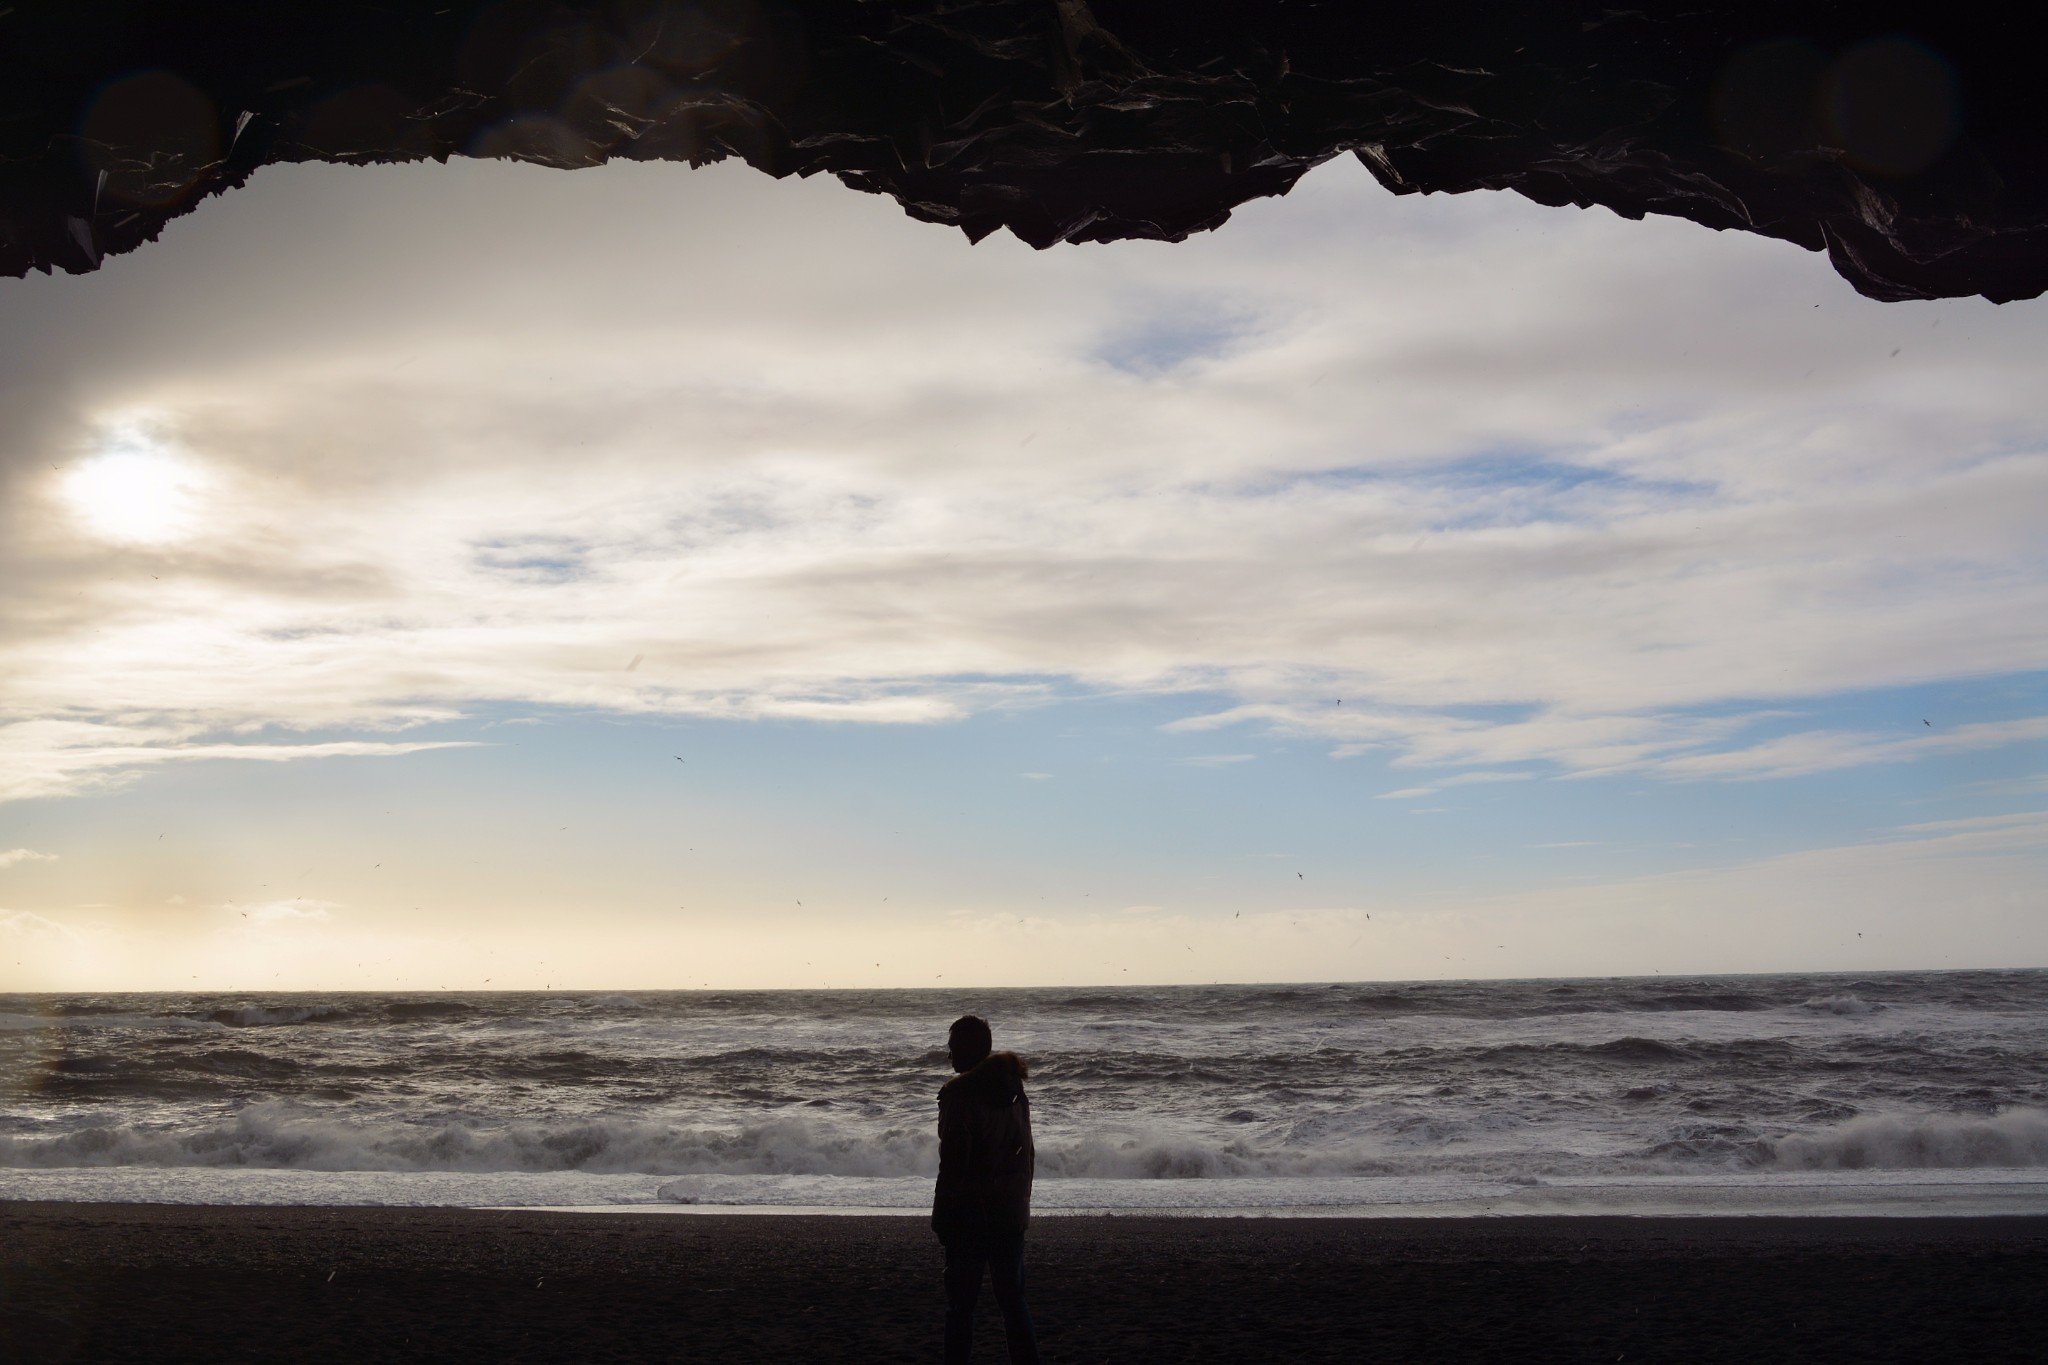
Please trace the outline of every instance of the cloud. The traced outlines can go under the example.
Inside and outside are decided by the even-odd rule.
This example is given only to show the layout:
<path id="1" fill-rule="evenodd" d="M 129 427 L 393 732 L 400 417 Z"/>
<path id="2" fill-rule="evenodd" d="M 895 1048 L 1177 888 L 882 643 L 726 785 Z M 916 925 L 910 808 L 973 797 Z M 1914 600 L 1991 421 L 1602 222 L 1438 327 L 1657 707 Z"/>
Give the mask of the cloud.
<path id="1" fill-rule="evenodd" d="M 1897 827 L 1898 834 L 1933 836 L 1943 839 L 1966 836 L 2002 837 L 2012 832 L 2034 842 L 2048 842 L 2048 811 L 2035 810 L 1990 816 L 1971 817 L 1908 824 Z"/>
<path id="2" fill-rule="evenodd" d="M 1398 201 L 1336 164 L 1196 242 L 1040 253 L 994 240 L 975 248 L 835 186 L 772 182 L 742 169 L 616 166 L 575 176 L 483 163 L 453 168 L 276 168 L 161 244 L 87 280 L 1 281 L 0 575 L 0 798 L 97 790 L 177 757 L 281 759 L 418 751 L 374 736 L 503 704 L 646 715 L 925 725 L 1083 691 L 1224 697 L 1185 730 L 1257 724 L 1425 768 L 1765 779 L 1963 751 L 1978 741 L 1818 732 L 1746 743 L 1748 728 L 1793 702 L 1857 690 L 2048 670 L 2048 423 L 2033 396 L 2048 314 L 1969 301 L 1892 307 L 1847 296 L 1819 259 L 1777 243 L 1479 196 Z M 73 473 L 140 433 L 185 472 L 176 533 L 114 539 Z M 566 260 L 553 247 L 597 222 L 613 247 Z M 244 742 L 277 731 L 360 735 L 355 744 Z M 2020 722 L 1982 746 L 2035 736 Z"/>
<path id="3" fill-rule="evenodd" d="M 1249 753 L 1225 753 L 1189 756 L 1180 760 L 1184 765 L 1203 767 L 1225 767 L 1255 761 L 1257 755 Z"/>
<path id="4" fill-rule="evenodd" d="M 312 743 L 220 742 L 191 737 L 191 727 L 162 719 L 118 725 L 76 721 L 35 720 L 0 726 L 0 800 L 15 800 L 117 786 L 151 767 L 165 763 L 204 760 L 282 762 L 341 757 L 390 757 L 438 749 L 477 747 L 476 741 L 331 741 Z"/>
<path id="5" fill-rule="evenodd" d="M 1863 732 L 1807 731 L 1738 749 L 1712 753 L 1671 756 L 1649 765 L 1666 776 L 1685 778 L 1705 777 L 1747 779 L 1790 777 L 1876 763 L 1906 762 L 1941 754 L 1983 750 L 2048 739 L 2048 715 L 2004 721 L 1971 723 L 1944 730 L 1896 736 Z"/>
<path id="6" fill-rule="evenodd" d="M 84 936 L 71 927 L 33 912 L 17 911 L 0 908 L 0 933 L 30 941 L 57 941 L 67 945 L 75 945 L 84 942 Z"/>
<path id="7" fill-rule="evenodd" d="M 299 923 L 323 923 L 334 919 L 333 912 L 341 907 L 336 902 L 300 899 L 292 901 L 276 901 L 237 907 L 223 907 L 238 920 L 231 928 L 261 928 Z M 238 922 L 246 919 L 246 925 Z"/>
<path id="8" fill-rule="evenodd" d="M 1433 785 L 1406 788 L 1380 794 L 1376 799 L 1400 799 L 1427 796 L 1446 788 L 1468 785 L 1531 780 L 1537 775 L 1531 772 L 1501 771 L 1472 771 L 1436 779 Z"/>
<path id="9" fill-rule="evenodd" d="M 58 861 L 58 855 L 43 853 L 26 848 L 15 849 L 0 851 L 0 870 L 26 862 L 39 861 Z"/>

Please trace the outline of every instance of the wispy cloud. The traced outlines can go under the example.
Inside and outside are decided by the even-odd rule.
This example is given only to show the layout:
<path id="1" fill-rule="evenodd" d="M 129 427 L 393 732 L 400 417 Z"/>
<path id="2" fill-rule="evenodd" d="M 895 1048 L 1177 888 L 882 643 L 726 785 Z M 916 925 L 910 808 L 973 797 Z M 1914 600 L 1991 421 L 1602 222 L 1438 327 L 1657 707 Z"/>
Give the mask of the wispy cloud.
<path id="1" fill-rule="evenodd" d="M 1395 799 L 1426 796 L 1444 789 L 1468 785 L 1525 781 L 1533 779 L 1537 774 L 1524 771 L 1474 771 L 1454 774 L 1434 781 L 1432 785 L 1406 788 L 1381 794 L 1377 799 Z"/>
<path id="2" fill-rule="evenodd" d="M 58 855 L 44 853 L 26 848 L 16 848 L 9 850 L 0 851 L 0 869 L 8 868 L 22 863 L 34 861 L 57 861 Z"/>
<path id="3" fill-rule="evenodd" d="M 1896 827 L 1899 833 L 1914 835 L 1936 835 L 1944 837 L 1959 834 L 1972 834 L 2011 830 L 2048 834 L 2048 811 L 2031 811 L 1913 823 Z"/>
<path id="4" fill-rule="evenodd" d="M 222 907 L 231 920 L 230 929 L 257 928 L 306 923 L 324 923 L 333 919 L 335 910 L 341 908 L 336 902 L 300 899 L 289 901 L 274 901 L 250 905 Z"/>
<path id="5" fill-rule="evenodd" d="M 26 721 L 0 727 L 0 800 L 14 800 L 102 788 L 126 782 L 151 767 L 165 763 L 210 760 L 230 760 L 274 763 L 340 757 L 390 757 L 439 749 L 477 747 L 477 741 L 382 741 L 350 740 L 303 743 L 220 742 L 186 737 L 174 722 L 113 725 L 71 721 Z M 0 855 L 0 866 L 7 866 L 7 855 Z"/>
<path id="6" fill-rule="evenodd" d="M 1249 753 L 1223 753 L 1189 756 L 1180 760 L 1184 765 L 1203 767 L 1225 767 L 1255 761 L 1257 755 Z"/>
<path id="7" fill-rule="evenodd" d="M 1535 777 L 1534 773 L 1523 771 L 1476 771 L 1460 773 L 1437 782 L 1438 787 L 1451 787 L 1469 785 L 1527 781 Z"/>
<path id="8" fill-rule="evenodd" d="M 76 944 L 84 941 L 84 937 L 75 928 L 33 912 L 9 910 L 0 907 L 0 932 L 26 940 L 53 940 L 66 944 Z"/>
<path id="9" fill-rule="evenodd" d="M 1789 777 L 1878 763 L 1906 762 L 1941 754 L 1983 750 L 2048 739 L 2048 715 L 2005 721 L 1972 723 L 1940 731 L 1891 735 L 1865 732 L 1805 731 L 1750 746 L 1718 752 L 1674 755 L 1647 765 L 1666 776 L 1685 778 L 1756 779 Z"/>

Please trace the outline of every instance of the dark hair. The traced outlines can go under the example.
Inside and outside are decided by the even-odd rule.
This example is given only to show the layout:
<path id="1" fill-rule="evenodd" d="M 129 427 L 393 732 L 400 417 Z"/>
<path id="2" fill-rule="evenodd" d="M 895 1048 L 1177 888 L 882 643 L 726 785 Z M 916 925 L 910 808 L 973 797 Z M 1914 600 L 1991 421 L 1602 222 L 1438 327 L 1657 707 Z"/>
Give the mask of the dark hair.
<path id="1" fill-rule="evenodd" d="M 970 1065 L 988 1056 L 992 1050 L 992 1034 L 989 1024 L 979 1017 L 969 1014 L 955 1021 L 949 1030 L 949 1045 L 955 1048 Z"/>

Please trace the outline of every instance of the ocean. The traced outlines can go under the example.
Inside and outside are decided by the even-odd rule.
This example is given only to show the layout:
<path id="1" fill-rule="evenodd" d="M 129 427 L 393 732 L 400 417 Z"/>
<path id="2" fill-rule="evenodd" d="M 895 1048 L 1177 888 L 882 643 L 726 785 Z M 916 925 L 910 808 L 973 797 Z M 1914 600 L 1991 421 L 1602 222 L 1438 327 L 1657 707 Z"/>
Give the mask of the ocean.
<path id="1" fill-rule="evenodd" d="M 741 992 L 46 994 L 0 996 L 0 1198 L 211 1203 L 917 1212 L 928 1208 L 947 1024 L 975 1011 L 1031 1066 L 1040 1213 L 1991 1212 L 2048 1212 L 2048 971 L 1969 972 L 1201 987 Z"/>

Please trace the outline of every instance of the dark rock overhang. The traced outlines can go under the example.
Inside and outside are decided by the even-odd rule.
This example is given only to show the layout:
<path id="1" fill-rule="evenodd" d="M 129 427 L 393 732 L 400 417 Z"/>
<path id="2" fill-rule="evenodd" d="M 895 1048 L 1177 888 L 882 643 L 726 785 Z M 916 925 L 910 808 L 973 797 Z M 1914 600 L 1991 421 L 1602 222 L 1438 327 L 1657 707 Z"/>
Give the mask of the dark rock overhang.
<path id="1" fill-rule="evenodd" d="M 1395 193 L 1509 189 L 1543 203 L 1671 215 L 1822 249 L 1857 291 L 1885 301 L 1978 294 L 2003 303 L 2048 289 L 2048 141 L 2034 57 L 2002 6 L 1800 3 L 1776 0 L 1619 8 L 1557 0 L 1440 5 L 1303 0 L 614 0 L 609 3 L 345 3 L 341 0 L 49 0 L 0 8 L 0 271 L 91 270 L 272 161 L 384 162 L 467 155 L 581 168 L 615 157 L 703 163 L 736 156 L 773 175 L 832 173 L 854 188 L 893 195 L 912 216 L 981 236 L 1006 228 L 1034 246 L 1131 238 L 1176 239 L 1220 225 L 1238 203 L 1287 190 L 1318 163 L 1349 152 Z"/>

